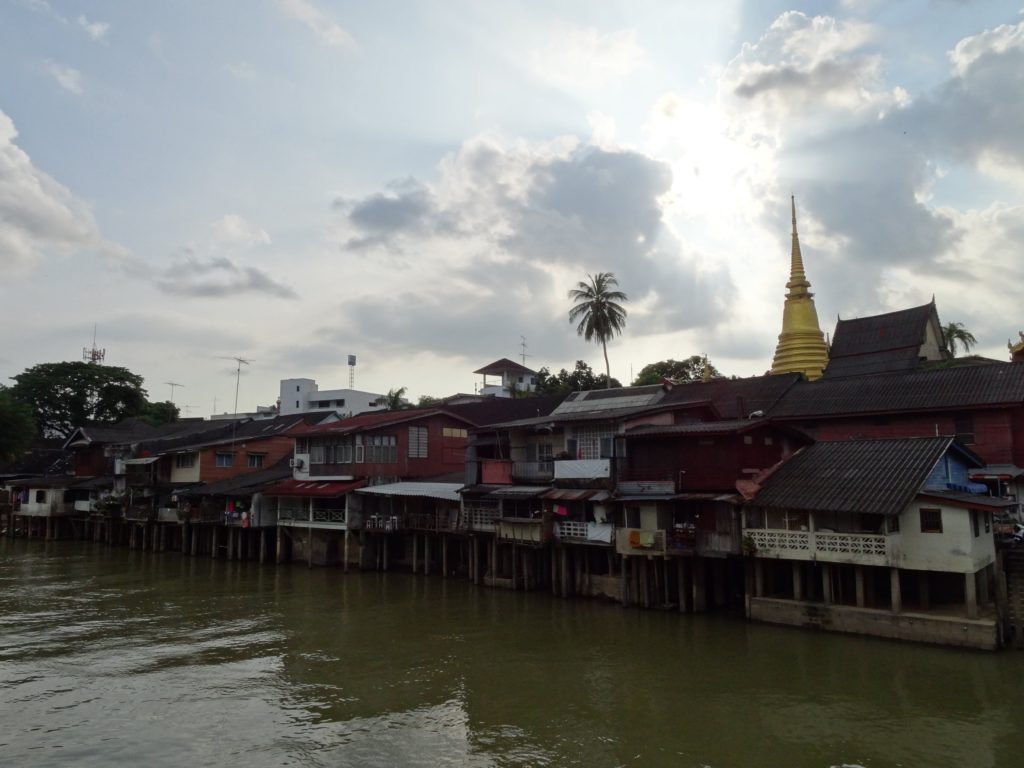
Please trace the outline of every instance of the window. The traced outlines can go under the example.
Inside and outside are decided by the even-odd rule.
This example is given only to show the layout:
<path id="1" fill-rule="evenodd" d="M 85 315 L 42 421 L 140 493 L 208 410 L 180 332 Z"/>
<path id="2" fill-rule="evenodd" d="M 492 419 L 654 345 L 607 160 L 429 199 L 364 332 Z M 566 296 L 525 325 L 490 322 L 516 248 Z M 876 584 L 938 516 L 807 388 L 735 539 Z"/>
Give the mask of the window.
<path id="1" fill-rule="evenodd" d="M 443 427 L 443 437 L 448 438 L 466 438 L 468 435 L 468 431 L 463 428 Z"/>
<path id="2" fill-rule="evenodd" d="M 926 533 L 943 533 L 941 510 L 932 508 L 922 508 L 920 511 L 920 516 L 921 532 Z"/>
<path id="3" fill-rule="evenodd" d="M 743 436 L 743 443 L 746 445 L 752 445 L 753 443 L 753 437 L 750 435 L 747 435 Z"/>
<path id="4" fill-rule="evenodd" d="M 314 444 L 310 446 L 310 464 L 321 464 L 325 463 L 325 449 L 323 444 Z"/>
<path id="5" fill-rule="evenodd" d="M 297 400 L 295 402 L 295 407 L 298 408 L 300 407 L 300 402 L 301 401 Z"/>
<path id="6" fill-rule="evenodd" d="M 264 466 L 265 454 L 258 454 L 250 453 L 248 456 L 248 467 L 256 469 L 262 468 Z"/>
<path id="7" fill-rule="evenodd" d="M 900 531 L 900 520 L 898 515 L 892 515 L 886 518 L 886 531 L 889 533 L 895 533 Z"/>
<path id="8" fill-rule="evenodd" d="M 298 454 L 308 453 L 309 444 L 307 439 L 297 439 L 296 442 L 295 452 Z"/>
<path id="9" fill-rule="evenodd" d="M 345 404 L 345 399 L 335 400 L 335 406 L 338 407 L 343 407 Z"/>
<path id="10" fill-rule="evenodd" d="M 352 463 L 353 457 L 353 446 L 351 442 L 346 441 L 342 446 L 341 463 Z"/>
<path id="11" fill-rule="evenodd" d="M 363 439 L 361 435 L 357 435 L 355 438 L 355 463 L 364 463 L 365 451 L 363 443 Z"/>
<path id="12" fill-rule="evenodd" d="M 408 458 L 428 458 L 428 429 L 424 427 L 409 426 L 408 431 L 408 437 L 409 441 L 408 450 Z"/>
<path id="13" fill-rule="evenodd" d="M 614 453 L 613 438 L 611 437 L 602 437 L 600 440 L 600 458 L 612 458 Z"/>
<path id="14" fill-rule="evenodd" d="M 768 436 L 764 437 L 764 444 L 765 446 L 769 446 L 773 445 L 773 439 L 771 436 Z"/>
<path id="15" fill-rule="evenodd" d="M 570 451 L 571 458 L 588 460 L 604 458 L 611 453 L 611 448 L 604 448 L 611 443 L 604 443 L 605 438 L 611 438 L 615 435 L 612 427 L 597 427 L 578 427 L 573 430 L 573 436 L 575 440 L 576 448 L 575 452 Z"/>
<path id="16" fill-rule="evenodd" d="M 181 454 L 177 454 L 175 458 L 175 467 L 178 469 L 187 469 L 195 467 L 196 453 L 183 453 Z"/>
<path id="17" fill-rule="evenodd" d="M 973 444 L 975 440 L 972 415 L 968 414 L 957 414 L 954 418 L 954 429 L 957 439 L 966 444 Z"/>
<path id="18" fill-rule="evenodd" d="M 37 490 L 35 494 L 35 503 L 39 504 L 46 503 L 47 499 L 47 492 L 44 490 Z"/>
<path id="19" fill-rule="evenodd" d="M 216 455 L 216 467 L 223 468 L 233 467 L 233 453 L 227 452 L 218 452 Z"/>
<path id="20" fill-rule="evenodd" d="M 974 537 L 976 538 L 980 536 L 980 529 L 979 512 L 975 510 L 970 510 L 970 515 L 972 532 Z"/>

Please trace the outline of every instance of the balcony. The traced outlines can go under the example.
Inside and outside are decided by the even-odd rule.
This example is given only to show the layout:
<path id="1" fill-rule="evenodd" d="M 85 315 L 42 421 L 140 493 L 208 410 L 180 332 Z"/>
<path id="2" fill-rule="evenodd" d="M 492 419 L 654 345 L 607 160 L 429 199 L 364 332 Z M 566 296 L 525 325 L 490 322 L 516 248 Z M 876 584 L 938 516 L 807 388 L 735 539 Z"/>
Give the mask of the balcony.
<path id="1" fill-rule="evenodd" d="M 292 507 L 278 509 L 278 525 L 286 527 L 307 527 L 345 529 L 347 521 L 345 508 L 317 508 L 310 510 L 306 507 Z M 373 516 L 367 520 L 367 529 L 371 528 L 371 520 L 376 520 L 377 516 Z"/>
<path id="2" fill-rule="evenodd" d="M 617 529 L 615 540 L 617 553 L 624 556 L 665 556 L 667 552 L 666 539 L 666 530 L 652 530 L 633 528 Z"/>
<path id="3" fill-rule="evenodd" d="M 554 533 L 556 539 L 570 543 L 578 543 L 611 545 L 614 540 L 614 526 L 609 523 L 599 523 L 575 521 L 556 521 Z"/>
<path id="4" fill-rule="evenodd" d="M 603 478 L 611 478 L 611 458 L 601 459 L 569 459 L 555 460 L 554 467 L 554 480 L 573 480 Z"/>
<path id="5" fill-rule="evenodd" d="M 759 557 L 885 566 L 894 564 L 898 535 L 888 535 L 810 531 L 797 531 L 781 529 L 744 529 L 744 538 L 750 541 Z"/>
<path id="6" fill-rule="evenodd" d="M 553 523 L 539 518 L 499 518 L 496 524 L 496 536 L 501 541 L 536 546 L 541 546 L 550 542 L 553 537 Z"/>
<path id="7" fill-rule="evenodd" d="M 460 526 L 463 530 L 478 532 L 495 532 L 499 513 L 497 507 L 472 506 L 467 504 L 461 517 Z"/>

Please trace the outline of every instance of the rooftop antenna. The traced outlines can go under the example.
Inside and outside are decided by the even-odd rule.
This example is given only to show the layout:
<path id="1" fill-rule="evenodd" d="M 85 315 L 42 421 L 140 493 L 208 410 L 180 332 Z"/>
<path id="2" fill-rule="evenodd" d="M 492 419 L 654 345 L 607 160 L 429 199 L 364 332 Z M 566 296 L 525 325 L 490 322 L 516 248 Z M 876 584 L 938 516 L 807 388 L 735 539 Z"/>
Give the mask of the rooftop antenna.
<path id="1" fill-rule="evenodd" d="M 248 365 L 254 361 L 238 356 L 218 356 L 222 359 L 232 360 L 236 362 L 236 385 L 232 423 L 232 429 L 230 451 L 233 465 L 235 452 L 234 450 L 235 436 L 238 421 L 237 416 L 237 409 L 241 370 L 242 365 Z"/>
<path id="2" fill-rule="evenodd" d="M 525 367 L 527 358 L 531 356 L 526 353 L 527 347 L 527 342 L 526 337 L 521 335 L 521 357 L 523 366 Z"/>
<path id="3" fill-rule="evenodd" d="M 349 368 L 349 388 L 354 390 L 355 384 L 355 377 L 356 355 L 349 354 L 347 359 Z"/>
<path id="4" fill-rule="evenodd" d="M 83 360 L 88 363 L 95 364 L 104 362 L 105 357 L 105 349 L 99 349 L 96 345 L 96 339 L 97 325 L 94 323 L 93 343 L 91 348 L 83 348 Z"/>
<path id="5" fill-rule="evenodd" d="M 181 408 L 185 411 L 186 417 L 190 416 L 192 410 L 198 407 L 194 405 L 183 405 Z"/>
<path id="6" fill-rule="evenodd" d="M 175 388 L 180 387 L 184 387 L 185 385 L 178 383 L 168 381 L 164 383 L 169 386 L 171 391 L 170 401 L 173 405 L 174 401 L 174 392 Z"/>

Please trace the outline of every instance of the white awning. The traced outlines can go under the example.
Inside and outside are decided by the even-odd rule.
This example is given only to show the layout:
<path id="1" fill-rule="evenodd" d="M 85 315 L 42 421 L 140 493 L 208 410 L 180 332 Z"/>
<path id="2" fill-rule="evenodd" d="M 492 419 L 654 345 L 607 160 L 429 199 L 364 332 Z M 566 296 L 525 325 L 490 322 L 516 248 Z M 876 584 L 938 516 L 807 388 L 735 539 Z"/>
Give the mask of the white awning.
<path id="1" fill-rule="evenodd" d="M 126 465 L 146 465 L 151 464 L 159 460 L 160 456 L 156 456 L 152 457 L 127 459 L 122 462 Z"/>

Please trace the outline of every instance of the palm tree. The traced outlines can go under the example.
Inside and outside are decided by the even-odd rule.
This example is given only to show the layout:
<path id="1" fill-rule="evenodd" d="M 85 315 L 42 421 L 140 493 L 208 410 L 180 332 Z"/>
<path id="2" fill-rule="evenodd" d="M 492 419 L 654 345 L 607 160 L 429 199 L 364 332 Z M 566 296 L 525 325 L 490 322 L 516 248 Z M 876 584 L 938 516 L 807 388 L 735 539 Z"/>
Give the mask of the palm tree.
<path id="1" fill-rule="evenodd" d="M 405 400 L 404 396 L 407 390 L 406 386 L 395 389 L 390 389 L 386 395 L 377 402 L 384 405 L 386 410 L 390 411 L 407 409 L 408 404 Z"/>
<path id="2" fill-rule="evenodd" d="M 958 344 L 962 348 L 965 354 L 970 352 L 971 347 L 977 344 L 977 340 L 973 334 L 965 328 L 963 324 L 959 322 L 951 322 L 941 327 L 944 342 L 954 357 L 956 356 Z"/>
<path id="3" fill-rule="evenodd" d="M 628 300 L 626 294 L 616 289 L 618 284 L 615 274 L 607 272 L 601 272 L 594 275 L 588 274 L 588 282 L 581 281 L 568 294 L 574 305 L 569 312 L 569 322 L 578 324 L 576 330 L 588 342 L 596 339 L 602 344 L 608 380 L 606 385 L 611 388 L 610 367 L 607 352 L 607 341 L 623 331 L 627 314 L 626 310 L 620 303 Z"/>

